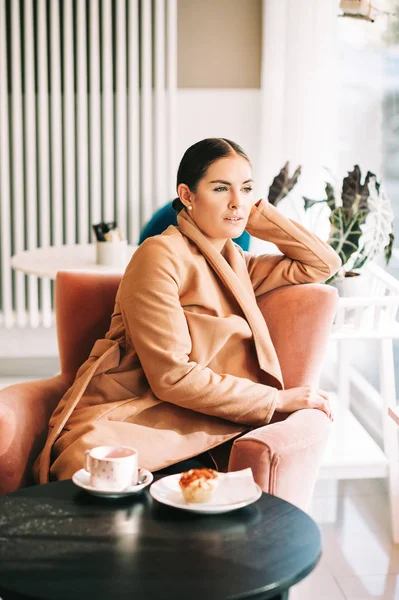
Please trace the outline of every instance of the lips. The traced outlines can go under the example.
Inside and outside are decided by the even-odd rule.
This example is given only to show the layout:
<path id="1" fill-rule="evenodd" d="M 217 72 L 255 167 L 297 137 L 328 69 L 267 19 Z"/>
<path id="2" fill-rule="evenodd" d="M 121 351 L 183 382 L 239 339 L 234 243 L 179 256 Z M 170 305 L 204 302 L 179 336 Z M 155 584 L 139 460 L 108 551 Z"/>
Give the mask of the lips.
<path id="1" fill-rule="evenodd" d="M 225 217 L 224 220 L 231 223 L 237 223 L 243 220 L 244 219 L 240 216 L 236 216 L 232 217 Z"/>

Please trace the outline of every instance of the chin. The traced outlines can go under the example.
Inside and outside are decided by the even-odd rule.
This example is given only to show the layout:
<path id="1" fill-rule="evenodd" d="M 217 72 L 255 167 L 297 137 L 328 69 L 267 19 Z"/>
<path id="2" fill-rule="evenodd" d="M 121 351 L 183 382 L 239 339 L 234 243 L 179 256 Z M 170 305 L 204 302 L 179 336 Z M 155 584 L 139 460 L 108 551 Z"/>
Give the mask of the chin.
<path id="1" fill-rule="evenodd" d="M 237 238 L 242 235 L 242 234 L 245 230 L 245 226 L 243 225 L 239 225 L 241 226 L 233 227 L 229 227 L 228 229 L 228 233 L 225 234 L 227 238 L 233 239 Z"/>

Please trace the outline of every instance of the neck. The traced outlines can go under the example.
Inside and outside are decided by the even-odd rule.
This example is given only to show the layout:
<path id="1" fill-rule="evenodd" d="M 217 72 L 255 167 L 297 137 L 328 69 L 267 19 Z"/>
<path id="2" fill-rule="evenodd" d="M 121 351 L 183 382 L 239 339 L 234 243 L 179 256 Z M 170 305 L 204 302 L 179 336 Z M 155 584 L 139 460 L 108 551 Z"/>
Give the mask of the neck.
<path id="1" fill-rule="evenodd" d="M 197 224 L 189 213 L 188 211 L 181 211 L 178 216 L 178 223 L 179 219 L 183 219 L 187 221 L 192 224 L 195 228 L 199 230 L 204 237 L 212 244 L 219 253 L 221 253 L 226 243 L 228 238 L 220 239 L 216 238 L 212 238 L 206 235 Z"/>
<path id="2" fill-rule="evenodd" d="M 205 237 L 206 237 L 211 244 L 215 247 L 218 252 L 222 253 L 223 249 L 224 248 L 227 241 L 227 239 L 219 239 L 211 238 L 207 236 L 202 232 L 204 236 Z"/>

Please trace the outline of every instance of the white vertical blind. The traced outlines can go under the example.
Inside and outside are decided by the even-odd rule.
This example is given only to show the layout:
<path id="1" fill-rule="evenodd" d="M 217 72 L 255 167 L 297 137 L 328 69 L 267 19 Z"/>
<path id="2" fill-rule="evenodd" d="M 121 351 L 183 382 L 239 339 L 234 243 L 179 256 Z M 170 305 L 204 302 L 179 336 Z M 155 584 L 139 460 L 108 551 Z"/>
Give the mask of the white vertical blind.
<path id="1" fill-rule="evenodd" d="M 9 134 L 9 117 L 7 59 L 6 32 L 6 12 L 5 0 L 0 0 L 0 222 L 1 226 L 0 233 L 0 238 L 1 272 L 2 278 L 1 299 L 3 308 L 2 319 L 0 315 L 0 324 L 4 324 L 8 328 L 12 326 L 14 322 L 12 307 L 12 290 L 10 264 L 11 243 L 10 226 L 10 207 L 9 200 L 11 196 L 9 150 L 10 145 Z"/>
<path id="2" fill-rule="evenodd" d="M 140 139 L 139 133 L 140 121 L 139 82 L 139 23 L 138 10 L 139 4 L 138 0 L 131 0 L 128 6 L 128 13 L 127 17 L 128 29 L 128 108 L 128 150 L 127 154 L 128 160 L 128 226 L 130 239 L 135 240 L 139 240 L 140 226 Z"/>
<path id="3" fill-rule="evenodd" d="M 168 191 L 165 187 L 166 162 L 164 153 L 166 136 L 166 114 L 165 73 L 165 7 L 164 0 L 156 0 L 155 5 L 155 48 L 154 65 L 155 87 L 154 150 L 155 184 L 154 195 L 156 207 L 160 207 L 165 204 L 168 198 Z"/>
<path id="4" fill-rule="evenodd" d="M 37 71 L 38 87 L 37 117 L 38 157 L 38 205 L 40 209 L 40 228 L 39 232 L 40 246 L 45 247 L 50 246 L 50 165 L 49 142 L 49 89 L 47 57 L 48 40 L 46 18 L 46 0 L 38 0 L 37 7 L 37 54 L 40 67 Z M 51 326 L 51 298 L 50 283 L 48 279 L 41 279 L 41 309 L 42 321 L 45 326 Z"/>
<path id="5" fill-rule="evenodd" d="M 153 212 L 152 149 L 152 124 L 153 120 L 152 93 L 152 41 L 151 37 L 152 23 L 152 4 L 151 0 L 142 0 L 141 5 L 141 75 L 141 186 L 141 190 L 143 201 L 141 215 L 141 226 L 150 219 Z"/>
<path id="6" fill-rule="evenodd" d="M 88 99 L 87 76 L 87 56 L 86 21 L 86 2 L 76 2 L 76 46 L 77 80 L 77 95 L 76 102 L 77 108 L 76 121 L 77 127 L 76 126 L 77 137 L 76 143 L 77 159 L 77 208 L 78 230 L 78 242 L 83 243 L 88 242 L 89 224 L 89 200 L 88 165 Z"/>
<path id="7" fill-rule="evenodd" d="M 101 206 L 102 192 L 101 147 L 101 100 L 100 77 L 100 40 L 99 25 L 100 21 L 98 0 L 90 0 L 90 14 L 89 18 L 90 32 L 89 54 L 90 72 L 90 89 L 89 93 L 90 111 L 89 122 L 90 120 L 90 211 L 92 223 L 97 223 L 101 220 L 102 214 Z"/>
<path id="8" fill-rule="evenodd" d="M 53 322 L 51 287 L 49 280 L 41 279 L 10 270 L 11 255 L 41 246 L 84 243 L 91 239 L 91 224 L 104 220 L 116 220 L 124 236 L 134 245 L 138 242 L 142 225 L 170 198 L 169 187 L 175 176 L 175 161 L 176 51 L 176 0 L 65 0 L 61 2 L 54 0 L 0 0 L 0 267 L 0 326 L 51 326 Z"/>
<path id="9" fill-rule="evenodd" d="M 101 6 L 102 8 L 102 128 L 103 132 L 102 149 L 103 162 L 102 166 L 103 176 L 103 216 L 105 221 L 111 221 L 114 217 L 114 153 L 113 120 L 114 116 L 113 111 L 113 70 L 112 39 L 111 0 L 102 0 Z"/>
<path id="10" fill-rule="evenodd" d="M 168 158 L 169 156 L 168 171 L 168 187 L 170 197 L 175 197 L 176 193 L 176 175 L 178 164 L 178 160 L 176 152 L 177 144 L 177 33 L 177 0 L 167 0 L 167 81 L 168 109 L 167 120 L 168 128 L 167 133 L 169 149 Z"/>
<path id="11" fill-rule="evenodd" d="M 11 168 L 13 199 L 12 207 L 13 211 L 13 223 L 14 251 L 19 252 L 25 249 L 25 236 L 24 229 L 26 220 L 24 204 L 24 196 L 25 190 L 23 172 L 24 174 L 23 130 L 22 85 L 22 67 L 19 2 L 11 2 L 11 76 L 12 82 L 11 109 L 12 152 L 11 159 Z M 22 273 L 18 272 L 15 275 L 15 285 L 16 291 L 15 298 L 17 323 L 20 327 L 24 327 L 28 321 L 25 303 L 25 281 Z"/>
<path id="12" fill-rule="evenodd" d="M 115 184 L 116 206 L 116 218 L 124 239 L 127 235 L 127 146 L 127 97 L 126 93 L 127 87 L 126 58 L 126 9 L 125 0 L 117 0 L 116 5 L 116 25 L 115 29 L 117 33 L 115 42 L 116 50 L 116 62 L 115 67 L 116 73 L 115 130 Z"/>
<path id="13" fill-rule="evenodd" d="M 37 176 L 36 153 L 36 115 L 34 51 L 33 12 L 32 0 L 25 0 L 24 7 L 25 16 L 24 23 L 24 76 L 25 82 L 24 105 L 24 121 L 25 175 L 26 185 L 25 192 L 27 227 L 26 226 L 27 248 L 32 249 L 37 248 Z M 30 326 L 35 327 L 39 326 L 38 297 L 38 284 L 37 277 L 30 275 L 28 279 L 28 297 Z"/>
<path id="14" fill-rule="evenodd" d="M 60 36 L 60 23 L 59 2 L 50 2 L 50 77 L 51 81 L 50 96 L 50 119 L 51 141 L 51 191 L 52 213 L 52 245 L 59 245 L 63 243 L 63 165 L 62 105 L 61 82 L 61 59 Z"/>
<path id="15" fill-rule="evenodd" d="M 64 206 L 66 237 L 66 244 L 72 244 L 76 242 L 76 213 L 75 150 L 75 104 L 74 81 L 74 58 L 73 35 L 73 7 L 72 0 L 63 0 L 63 50 L 64 54 L 63 59 L 63 95 L 64 133 Z"/>

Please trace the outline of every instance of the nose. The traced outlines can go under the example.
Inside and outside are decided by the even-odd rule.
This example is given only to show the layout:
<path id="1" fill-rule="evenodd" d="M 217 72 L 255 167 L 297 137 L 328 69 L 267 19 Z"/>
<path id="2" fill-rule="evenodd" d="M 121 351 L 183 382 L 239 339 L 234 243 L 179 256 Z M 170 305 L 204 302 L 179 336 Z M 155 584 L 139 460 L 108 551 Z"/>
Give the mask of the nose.
<path id="1" fill-rule="evenodd" d="M 243 204 L 242 200 L 239 193 L 235 191 L 232 191 L 229 203 L 229 208 L 232 209 L 236 209 L 240 208 Z"/>

